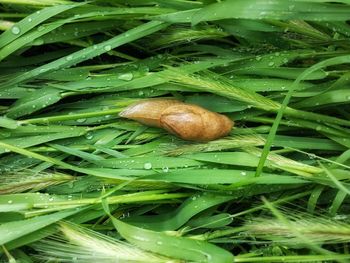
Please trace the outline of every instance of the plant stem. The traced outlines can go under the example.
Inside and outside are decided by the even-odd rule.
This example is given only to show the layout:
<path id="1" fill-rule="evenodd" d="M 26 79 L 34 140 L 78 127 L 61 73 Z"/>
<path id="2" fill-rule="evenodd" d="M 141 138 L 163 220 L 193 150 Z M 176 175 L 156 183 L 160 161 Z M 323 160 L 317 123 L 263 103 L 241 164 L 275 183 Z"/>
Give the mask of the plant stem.
<path id="1" fill-rule="evenodd" d="M 116 114 L 120 113 L 123 110 L 119 108 L 117 109 L 107 110 L 101 111 L 82 113 L 71 114 L 65 115 L 59 115 L 47 117 L 44 117 L 29 119 L 17 121 L 21 124 L 34 124 L 32 123 L 41 124 L 48 124 L 54 122 L 66 121 L 71 120 L 82 119 L 107 115 Z"/>

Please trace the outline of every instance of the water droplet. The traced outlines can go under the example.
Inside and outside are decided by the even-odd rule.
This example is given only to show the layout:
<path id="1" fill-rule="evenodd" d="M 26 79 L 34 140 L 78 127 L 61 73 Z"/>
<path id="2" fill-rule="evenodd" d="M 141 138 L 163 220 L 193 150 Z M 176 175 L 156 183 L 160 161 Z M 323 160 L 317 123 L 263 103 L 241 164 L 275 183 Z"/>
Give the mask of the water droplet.
<path id="1" fill-rule="evenodd" d="M 133 79 L 133 75 L 130 71 L 130 73 L 125 73 L 118 76 L 118 79 L 122 80 L 129 81 Z"/>
<path id="2" fill-rule="evenodd" d="M 319 131 L 323 130 L 322 129 L 322 127 L 320 126 L 316 126 L 316 130 Z"/>
<path id="3" fill-rule="evenodd" d="M 308 154 L 309 158 L 311 159 L 315 159 L 317 156 L 314 154 Z"/>
<path id="4" fill-rule="evenodd" d="M 54 199 L 55 198 L 51 197 L 50 196 L 49 201 L 53 201 Z"/>
<path id="5" fill-rule="evenodd" d="M 198 197 L 194 196 L 193 195 L 192 200 L 196 200 L 197 198 Z"/>
<path id="6" fill-rule="evenodd" d="M 138 94 L 139 96 L 143 96 L 144 94 L 144 92 L 143 91 L 139 91 Z"/>
<path id="7" fill-rule="evenodd" d="M 268 63 L 268 66 L 274 66 L 275 63 L 271 61 L 271 62 Z"/>
<path id="8" fill-rule="evenodd" d="M 89 140 L 91 140 L 93 137 L 93 133 L 89 132 L 87 134 L 86 132 L 85 138 Z"/>
<path id="9" fill-rule="evenodd" d="M 169 167 L 166 166 L 162 168 L 162 171 L 166 173 L 169 171 Z"/>
<path id="10" fill-rule="evenodd" d="M 33 42 L 33 45 L 40 45 L 44 44 L 44 40 L 41 38 L 37 38 L 39 39 L 35 39 Z"/>
<path id="11" fill-rule="evenodd" d="M 69 61 L 73 59 L 73 56 L 72 55 L 68 55 L 66 58 L 67 61 Z"/>
<path id="12" fill-rule="evenodd" d="M 15 26 L 14 25 L 11 29 L 11 32 L 16 35 L 20 33 L 21 31 L 19 27 Z"/>
<path id="13" fill-rule="evenodd" d="M 28 22 L 32 22 L 32 18 L 28 18 Z"/>
<path id="14" fill-rule="evenodd" d="M 45 28 L 45 26 L 39 26 L 37 30 L 39 31 L 43 31 Z"/>
<path id="15" fill-rule="evenodd" d="M 14 202 L 12 200 L 8 200 L 8 204 L 12 204 Z"/>
<path id="16" fill-rule="evenodd" d="M 284 63 L 288 63 L 288 59 L 286 58 L 285 58 L 281 61 Z"/>
<path id="17" fill-rule="evenodd" d="M 255 60 L 256 59 L 258 61 L 259 61 L 263 58 L 260 56 L 256 56 Z"/>
<path id="18" fill-rule="evenodd" d="M 110 45 L 106 45 L 105 47 L 104 45 L 104 50 L 106 51 L 110 51 L 112 49 Z"/>
<path id="19" fill-rule="evenodd" d="M 144 164 L 144 169 L 149 170 L 152 168 L 152 164 L 149 162 L 148 162 Z"/>
<path id="20" fill-rule="evenodd" d="M 245 176 L 247 173 L 244 171 L 243 170 L 240 174 L 243 176 Z"/>
<path id="21" fill-rule="evenodd" d="M 160 241 L 155 242 L 159 245 L 162 245 L 164 243 Z"/>
<path id="22" fill-rule="evenodd" d="M 82 123 L 86 121 L 86 118 L 82 118 L 75 120 L 79 123 Z"/>

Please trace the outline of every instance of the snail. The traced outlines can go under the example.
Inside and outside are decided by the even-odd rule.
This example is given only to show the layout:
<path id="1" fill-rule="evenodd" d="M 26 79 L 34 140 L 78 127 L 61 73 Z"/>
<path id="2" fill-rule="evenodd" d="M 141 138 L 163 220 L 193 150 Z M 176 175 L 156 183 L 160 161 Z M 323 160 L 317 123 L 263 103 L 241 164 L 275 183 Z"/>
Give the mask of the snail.
<path id="1" fill-rule="evenodd" d="M 234 122 L 224 115 L 213 112 L 196 105 L 184 103 L 178 100 L 164 99 L 150 99 L 134 103 L 125 108 L 119 115 L 121 117 L 131 119 L 148 126 L 162 128 L 171 133 L 185 140 L 194 141 L 210 141 L 228 135 L 233 126 Z"/>

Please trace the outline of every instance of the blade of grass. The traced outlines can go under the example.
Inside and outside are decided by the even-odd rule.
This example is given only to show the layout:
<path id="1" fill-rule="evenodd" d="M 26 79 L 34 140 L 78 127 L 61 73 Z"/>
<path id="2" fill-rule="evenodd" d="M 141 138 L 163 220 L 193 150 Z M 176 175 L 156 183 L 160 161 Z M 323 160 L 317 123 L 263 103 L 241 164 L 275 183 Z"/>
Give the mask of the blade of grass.
<path id="1" fill-rule="evenodd" d="M 24 73 L 0 85 L 0 88 L 4 88 L 10 86 L 26 81 L 39 76 L 44 73 L 52 72 L 52 71 L 73 66 L 81 62 L 92 58 L 100 55 L 120 46 L 153 33 L 165 28 L 168 26 L 166 23 L 154 21 L 151 21 L 117 36 L 101 43 L 83 49 L 61 58 L 42 66 L 36 68 L 30 71 Z"/>

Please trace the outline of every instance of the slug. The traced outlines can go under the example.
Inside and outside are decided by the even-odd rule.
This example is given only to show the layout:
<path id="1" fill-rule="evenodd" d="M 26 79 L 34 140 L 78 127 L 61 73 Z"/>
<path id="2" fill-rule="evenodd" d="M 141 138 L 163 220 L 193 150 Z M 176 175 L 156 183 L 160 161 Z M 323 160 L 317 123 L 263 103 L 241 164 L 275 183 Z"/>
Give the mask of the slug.
<path id="1" fill-rule="evenodd" d="M 165 99 L 149 99 L 132 104 L 124 109 L 119 115 L 121 117 L 131 119 L 148 126 L 163 128 L 170 133 L 175 135 L 185 140 L 194 141 L 210 141 L 228 135 L 233 126 L 234 122 L 224 115 L 213 112 L 196 105 L 191 104 L 187 104 L 177 100 Z"/>

